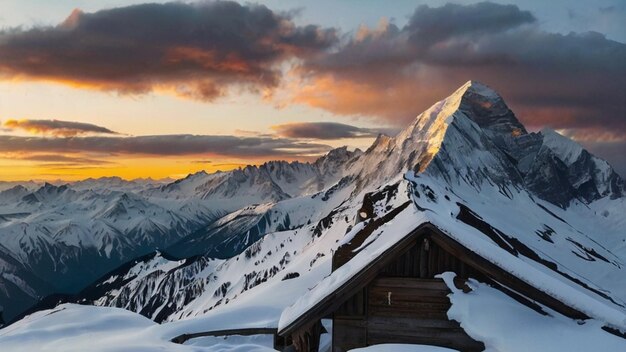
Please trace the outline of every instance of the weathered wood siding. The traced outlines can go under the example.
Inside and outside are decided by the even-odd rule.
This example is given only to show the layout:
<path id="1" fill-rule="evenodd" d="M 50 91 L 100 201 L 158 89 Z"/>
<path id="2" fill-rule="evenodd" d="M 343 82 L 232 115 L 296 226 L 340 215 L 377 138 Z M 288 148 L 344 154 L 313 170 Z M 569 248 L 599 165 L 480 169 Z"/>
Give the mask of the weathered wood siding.
<path id="1" fill-rule="evenodd" d="M 383 343 L 405 343 L 428 344 L 453 348 L 462 351 L 483 351 L 484 345 L 471 339 L 460 327 L 458 323 L 447 319 L 447 310 L 451 307 L 447 295 L 449 291 L 443 280 L 434 278 L 437 274 L 448 271 L 454 271 L 461 278 L 474 277 L 480 279 L 484 276 L 424 236 L 418 240 L 403 253 L 387 264 L 367 286 L 344 303 L 333 315 L 333 348 L 335 352 L 343 352 L 354 348 Z"/>
<path id="2" fill-rule="evenodd" d="M 428 238 L 424 238 L 416 242 L 411 248 L 401 255 L 380 272 L 380 275 L 386 276 L 399 277 L 426 278 L 425 279 L 433 278 L 438 274 L 448 271 L 452 271 L 462 278 L 472 277 L 475 278 L 483 278 L 482 274 L 475 270 Z"/>
<path id="3" fill-rule="evenodd" d="M 333 351 L 342 352 L 361 347 L 367 346 L 367 319 L 358 319 L 340 318 L 338 317 L 333 320 Z"/>
<path id="4" fill-rule="evenodd" d="M 339 351 L 347 351 L 354 348 L 362 347 L 367 345 L 366 335 L 367 319 L 367 288 L 364 288 L 353 296 L 339 307 L 333 314 L 333 340 L 341 345 L 340 349 L 334 348 Z"/>
<path id="5" fill-rule="evenodd" d="M 461 328 L 457 322 L 448 320 L 447 312 L 450 307 L 450 303 L 447 295 L 449 291 L 442 279 L 399 278 L 382 277 L 369 284 L 368 291 L 367 345 L 371 345 L 383 343 L 406 343 L 438 345 L 464 351 L 482 351 L 485 347 L 480 343 L 472 340 Z"/>
<path id="6" fill-rule="evenodd" d="M 366 314 L 365 309 L 367 290 L 364 288 L 345 302 L 335 311 L 334 316 L 337 317 L 341 317 L 353 319 L 358 318 L 364 319 Z"/>

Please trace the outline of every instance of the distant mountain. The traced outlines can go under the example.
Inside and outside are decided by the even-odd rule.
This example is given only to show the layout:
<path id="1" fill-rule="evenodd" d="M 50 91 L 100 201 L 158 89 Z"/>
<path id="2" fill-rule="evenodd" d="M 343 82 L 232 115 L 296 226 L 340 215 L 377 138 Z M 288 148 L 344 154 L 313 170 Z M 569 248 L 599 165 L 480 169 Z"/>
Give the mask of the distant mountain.
<path id="1" fill-rule="evenodd" d="M 301 227 L 311 220 L 322 216 L 319 209 L 327 208 L 324 197 L 307 197 L 337 184 L 345 172 L 344 165 L 361 154 L 360 150 L 351 152 L 344 147 L 333 150 L 313 163 L 288 163 L 283 161 L 269 162 L 257 167 L 252 166 L 226 173 L 205 175 L 176 183 L 177 190 L 191 189 L 186 182 L 199 184 L 192 190 L 202 198 L 213 203 L 227 204 L 238 209 L 225 215 L 207 226 L 200 229 L 166 249 L 167 252 L 180 257 L 202 254 L 219 258 L 229 258 L 240 253 L 267 233 Z"/>
<path id="2" fill-rule="evenodd" d="M 92 179 L 66 184 L 37 183 L 13 184 L 0 192 L 0 305 L 5 306 L 5 318 L 10 319 L 41 298 L 54 292 L 75 293 L 100 276 L 129 260 L 156 250 L 171 247 L 172 252 L 183 256 L 207 253 L 219 257 L 228 257 L 239 253 L 270 230 L 280 229 L 280 224 L 289 228 L 307 221 L 282 211 L 286 217 L 278 219 L 273 203 L 316 192 L 337 182 L 343 172 L 340 166 L 347 160 L 359 153 L 340 148 L 312 163 L 277 161 L 230 171 L 210 174 L 200 172 L 170 183 L 162 183 L 148 179 L 128 181 L 115 177 Z"/>
<path id="3" fill-rule="evenodd" d="M 490 241 L 509 249 L 515 256 L 560 278 L 581 290 L 587 290 L 622 310 L 626 305 L 626 289 L 622 283 L 626 273 L 626 202 L 624 182 L 606 162 L 592 155 L 576 143 L 550 130 L 530 134 L 494 90 L 477 82 L 468 82 L 450 96 L 427 109 L 395 137 L 379 136 L 366 152 L 337 149 L 312 164 L 275 162 L 225 173 L 198 173 L 170 184 L 142 191 L 136 196 L 162 206 L 167 203 L 183 219 L 199 223 L 197 214 L 211 219 L 178 239 L 165 251 L 189 258 L 179 260 L 160 252 L 137 259 L 104 276 L 69 301 L 126 308 L 161 322 L 187 319 L 259 304 L 279 310 L 289 305 L 330 272 L 332 253 L 359 231 L 370 231 L 371 242 L 386 234 L 383 229 L 401 217 L 409 229 L 413 218 L 418 226 L 420 213 L 438 221 L 443 228 L 480 229 L 485 237 L 475 241 Z M 142 213 L 136 211 L 130 219 L 117 220 L 128 228 L 140 221 Z M 110 200 L 107 205 L 116 214 L 121 213 Z"/>

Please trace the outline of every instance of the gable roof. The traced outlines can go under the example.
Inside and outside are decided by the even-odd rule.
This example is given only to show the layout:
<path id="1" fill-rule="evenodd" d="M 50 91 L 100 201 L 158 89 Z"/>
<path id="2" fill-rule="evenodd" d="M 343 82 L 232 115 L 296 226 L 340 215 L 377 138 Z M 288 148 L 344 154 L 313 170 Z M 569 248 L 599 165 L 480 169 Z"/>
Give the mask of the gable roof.
<path id="1" fill-rule="evenodd" d="M 476 228 L 464 223 L 446 221 L 434 213 L 419 211 L 414 207 L 408 207 L 399 213 L 396 217 L 373 232 L 355 252 L 359 251 L 354 257 L 327 277 L 294 304 L 283 311 L 279 323 L 279 334 L 285 336 L 312 319 L 319 319 L 333 311 L 349 297 L 365 285 L 367 280 L 404 248 L 408 243 L 429 232 L 435 234 L 441 244 L 468 263 L 487 274 L 503 285 L 513 285 L 531 293 L 532 298 L 566 315 L 576 318 L 585 318 L 590 317 L 602 321 L 612 328 L 626 332 L 626 313 L 616 305 L 611 303 L 596 293 L 560 275 L 551 273 L 551 269 L 528 263 L 488 238 Z"/>

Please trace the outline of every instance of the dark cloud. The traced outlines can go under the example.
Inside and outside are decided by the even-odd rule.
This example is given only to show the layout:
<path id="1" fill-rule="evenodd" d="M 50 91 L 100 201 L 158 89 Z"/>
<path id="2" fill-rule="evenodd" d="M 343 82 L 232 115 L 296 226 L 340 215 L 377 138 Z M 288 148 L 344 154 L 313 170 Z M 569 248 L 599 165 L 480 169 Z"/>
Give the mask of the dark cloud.
<path id="1" fill-rule="evenodd" d="M 486 2 L 483 2 L 471 5 L 461 5 L 449 3 L 441 7 L 433 8 L 423 4 L 417 8 L 403 31 L 409 35 L 410 42 L 419 46 L 426 46 L 452 38 L 479 35 L 505 31 L 529 23 L 536 22 L 535 18 L 530 12 L 520 10 L 516 5 L 503 5 Z"/>
<path id="2" fill-rule="evenodd" d="M 375 137 L 379 134 L 395 135 L 398 131 L 394 129 L 381 129 L 361 128 L 354 126 L 345 124 L 330 122 L 299 122 L 295 123 L 290 123 L 272 126 L 272 129 L 280 136 L 291 138 L 302 138 L 328 140 L 350 138 L 368 138 Z"/>
<path id="3" fill-rule="evenodd" d="M 331 148 L 322 144 L 300 142 L 283 138 L 250 137 L 196 135 L 164 135 L 125 137 L 103 137 L 97 136 L 62 138 L 23 137 L 0 135 L 0 150 L 6 153 L 102 153 L 122 155 L 127 154 L 164 156 L 207 155 L 248 158 L 265 158 L 294 157 L 316 155 L 327 151 Z"/>
<path id="4" fill-rule="evenodd" d="M 275 87 L 279 80 L 279 71 L 276 66 L 284 60 L 295 57 L 305 57 L 329 46 L 336 40 L 333 30 L 311 25 L 298 27 L 292 22 L 289 14 L 278 14 L 261 5 L 243 5 L 230 1 L 203 1 L 195 3 L 174 2 L 162 4 L 144 4 L 85 13 L 76 10 L 62 23 L 55 27 L 34 28 L 29 30 L 11 29 L 0 33 L 0 75 L 6 79 L 33 79 L 52 80 L 125 93 L 142 93 L 157 89 L 165 89 L 181 95 L 208 100 L 224 94 L 226 89 L 234 85 L 242 85 L 255 90 Z"/>
<path id="5" fill-rule="evenodd" d="M 432 8 L 426 5 L 419 6 L 410 18 L 408 24 L 401 29 L 392 23 L 384 23 L 376 29 L 370 30 L 363 28 L 351 39 L 337 50 L 308 61 L 306 68 L 320 71 L 346 69 L 345 75 L 360 74 L 363 68 L 373 69 L 374 74 L 383 71 L 391 71 L 394 75 L 415 73 L 406 69 L 413 65 L 428 62 L 436 62 L 443 59 L 445 54 L 451 54 L 464 65 L 468 59 L 474 61 L 476 55 L 481 53 L 477 51 L 469 58 L 463 56 L 464 52 L 454 52 L 460 48 L 465 51 L 472 42 L 479 38 L 497 33 L 505 33 L 512 29 L 535 22 L 535 18 L 528 11 L 522 11 L 516 6 L 484 2 L 472 5 L 448 4 L 442 7 Z M 440 63 L 449 64 L 449 58 Z M 485 56 L 479 61 L 486 61 Z"/>
<path id="6" fill-rule="evenodd" d="M 13 130 L 17 129 L 27 131 L 34 134 L 47 134 L 55 136 L 61 136 L 68 137 L 87 134 L 119 134 L 104 127 L 98 126 L 93 124 L 69 121 L 51 120 L 32 120 L 28 119 L 16 120 L 11 119 L 6 121 L 4 124 L 5 128 L 9 130 Z"/>
<path id="7" fill-rule="evenodd" d="M 539 29 L 533 15 L 512 5 L 502 5 L 487 2 L 471 5 L 447 5 L 440 7 L 419 6 L 402 29 L 392 23 L 385 23 L 376 29 L 361 29 L 335 50 L 323 55 L 308 59 L 299 71 L 304 78 L 300 90 L 293 90 L 293 101 L 318 107 L 340 114 L 375 116 L 401 126 L 436 101 L 445 97 L 469 79 L 481 81 L 497 89 L 524 123 L 531 127 L 576 128 L 610 130 L 626 133 L 626 45 L 594 32 L 562 34 L 549 33 Z"/>
<path id="8" fill-rule="evenodd" d="M 63 165 L 70 165 L 89 164 L 96 165 L 107 164 L 111 164 L 112 162 L 104 160 L 100 160 L 89 158 L 80 157 L 63 155 L 57 154 L 43 154 L 21 155 L 16 155 L 14 154 L 9 157 L 12 159 L 24 160 L 29 161 L 34 161 L 53 164 L 58 166 Z"/>

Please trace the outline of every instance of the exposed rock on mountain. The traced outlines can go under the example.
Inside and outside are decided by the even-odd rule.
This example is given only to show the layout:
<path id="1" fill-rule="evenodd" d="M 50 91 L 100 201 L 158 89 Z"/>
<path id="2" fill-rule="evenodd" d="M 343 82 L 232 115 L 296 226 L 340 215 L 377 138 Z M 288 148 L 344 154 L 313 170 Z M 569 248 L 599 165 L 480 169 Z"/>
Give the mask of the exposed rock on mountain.
<path id="1" fill-rule="evenodd" d="M 169 248 L 183 256 L 198 254 L 183 260 L 174 259 L 160 253 L 131 262 L 97 281 L 88 290 L 69 300 L 130 309 L 160 322 L 211 316 L 211 312 L 259 308 L 277 320 L 276 312 L 291 304 L 330 272 L 332 253 L 340 246 L 359 238 L 362 242 L 359 249 L 392 238 L 428 219 L 464 238 L 468 246 L 480 251 L 484 242 L 503 248 L 521 262 L 541 269 L 543 273 L 589 294 L 619 310 L 626 306 L 626 291 L 620 281 L 626 274 L 626 252 L 624 183 L 606 162 L 593 156 L 574 142 L 551 131 L 528 133 L 498 94 L 480 83 L 468 82 L 449 97 L 435 104 L 420 115 L 395 137 L 379 136 L 366 152 L 337 149 L 313 164 L 275 162 L 225 173 L 198 173 L 173 183 L 140 192 L 155 204 L 176 204 L 176 214 L 197 221 L 197 213 L 213 219 Z M 150 219 L 161 219 L 161 212 Z"/>

